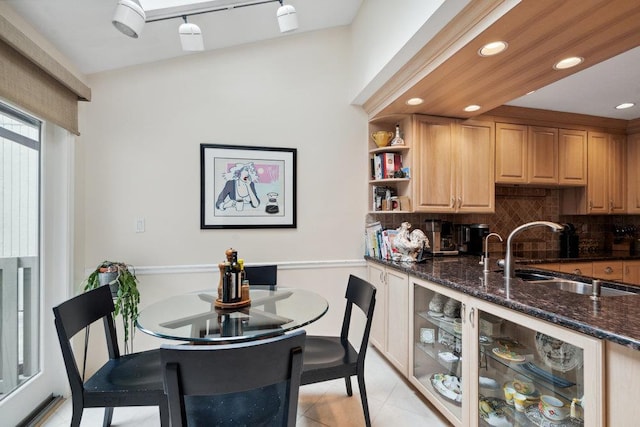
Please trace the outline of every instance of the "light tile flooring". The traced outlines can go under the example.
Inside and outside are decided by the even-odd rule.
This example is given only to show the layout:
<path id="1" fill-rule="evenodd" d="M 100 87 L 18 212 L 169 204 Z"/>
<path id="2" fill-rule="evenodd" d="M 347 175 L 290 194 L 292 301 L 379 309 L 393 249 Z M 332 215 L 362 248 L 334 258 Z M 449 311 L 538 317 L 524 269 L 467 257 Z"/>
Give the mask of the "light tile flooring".
<path id="1" fill-rule="evenodd" d="M 395 370 L 386 361 L 374 348 L 370 348 L 367 354 L 365 378 L 373 427 L 420 426 L 438 427 L 451 425 Z M 352 378 L 354 397 L 347 397 L 343 379 L 303 386 L 300 389 L 297 426 L 302 427 L 338 426 L 340 427 L 363 426 L 364 422 L 357 384 L 357 380 Z M 135 407 L 133 408 L 118 408 L 114 410 L 113 426 L 159 427 L 159 415 L 156 407 Z M 69 427 L 71 415 L 70 399 L 62 404 L 57 411 L 41 425 L 47 427 Z M 102 425 L 103 409 L 85 409 L 81 426 L 98 426 Z"/>

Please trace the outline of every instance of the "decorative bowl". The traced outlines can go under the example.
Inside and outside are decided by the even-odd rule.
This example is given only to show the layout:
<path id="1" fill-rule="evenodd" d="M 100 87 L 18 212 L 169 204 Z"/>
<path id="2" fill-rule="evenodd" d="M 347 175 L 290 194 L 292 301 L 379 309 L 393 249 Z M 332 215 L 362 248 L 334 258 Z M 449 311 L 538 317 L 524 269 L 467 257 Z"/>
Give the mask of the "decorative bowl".
<path id="1" fill-rule="evenodd" d="M 379 131 L 371 133 L 371 136 L 375 144 L 380 148 L 387 146 L 394 135 L 394 133 L 390 131 Z"/>
<path id="2" fill-rule="evenodd" d="M 513 380 L 513 387 L 515 391 L 524 395 L 532 395 L 535 391 L 535 386 L 532 380 L 527 377 L 523 375 L 516 375 Z"/>
<path id="3" fill-rule="evenodd" d="M 542 415 L 550 420 L 555 421 L 561 421 L 568 417 L 570 413 L 570 406 L 556 397 L 548 395 L 542 395 L 538 404 L 538 407 Z"/>

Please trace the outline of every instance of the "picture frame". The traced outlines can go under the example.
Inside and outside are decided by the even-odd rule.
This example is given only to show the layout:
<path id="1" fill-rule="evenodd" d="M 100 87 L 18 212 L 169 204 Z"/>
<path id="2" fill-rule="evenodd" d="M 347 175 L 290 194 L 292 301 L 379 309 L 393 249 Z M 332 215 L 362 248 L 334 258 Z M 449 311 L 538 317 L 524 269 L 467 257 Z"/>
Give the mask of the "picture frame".
<path id="1" fill-rule="evenodd" d="M 297 150 L 292 148 L 261 147 L 214 144 L 200 144 L 201 193 L 201 229 L 296 228 L 296 164 Z"/>

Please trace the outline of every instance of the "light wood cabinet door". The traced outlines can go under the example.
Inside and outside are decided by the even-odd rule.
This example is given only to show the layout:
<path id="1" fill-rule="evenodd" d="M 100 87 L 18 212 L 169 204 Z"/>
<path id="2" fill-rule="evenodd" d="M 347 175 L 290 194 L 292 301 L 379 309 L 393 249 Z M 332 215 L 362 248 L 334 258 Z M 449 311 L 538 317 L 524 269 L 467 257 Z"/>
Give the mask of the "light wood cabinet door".
<path id="1" fill-rule="evenodd" d="M 528 137 L 527 141 L 528 147 L 528 183 L 549 184 L 558 184 L 558 128 L 536 127 L 532 126 L 528 128 Z"/>
<path id="2" fill-rule="evenodd" d="M 408 275 L 387 268 L 386 274 L 387 288 L 387 297 L 386 352 L 388 360 L 406 377 L 408 373 L 409 345 L 408 339 L 409 329 L 409 292 Z"/>
<path id="3" fill-rule="evenodd" d="M 608 213 L 609 206 L 608 199 L 608 169 L 607 165 L 609 156 L 608 153 L 608 135 L 604 133 L 588 132 L 588 175 L 587 198 L 587 209 L 588 213 L 600 213 L 604 214 Z"/>
<path id="4" fill-rule="evenodd" d="M 558 183 L 561 185 L 584 186 L 587 184 L 587 132 L 582 130 L 578 130 L 560 129 L 558 135 L 558 174 L 559 172 Z"/>
<path id="5" fill-rule="evenodd" d="M 457 189 L 456 212 L 495 212 L 494 160 L 495 156 L 494 133 L 494 126 L 492 122 L 475 121 L 469 120 L 459 124 L 459 141 L 456 145 L 456 156 L 457 160 L 456 167 Z"/>
<path id="6" fill-rule="evenodd" d="M 527 160 L 528 152 L 527 141 L 528 127 L 523 125 L 510 124 L 506 123 L 495 123 L 496 144 L 495 148 L 496 152 L 495 157 L 495 183 L 525 184 L 527 181 L 527 171 L 528 165 Z"/>
<path id="7" fill-rule="evenodd" d="M 635 261 L 623 261 L 623 282 L 626 283 L 636 285 L 640 285 L 640 260 Z"/>
<path id="8" fill-rule="evenodd" d="M 593 266 L 592 262 L 580 262 L 576 263 L 559 263 L 559 271 L 565 273 L 573 274 L 588 277 L 592 277 L 593 273 Z"/>
<path id="9" fill-rule="evenodd" d="M 592 277 L 605 280 L 623 280 L 623 261 L 593 261 L 593 270 Z"/>
<path id="10" fill-rule="evenodd" d="M 415 122 L 416 134 L 414 149 L 414 156 L 416 173 L 414 179 L 414 210 L 418 212 L 454 212 L 456 199 L 455 188 L 455 156 L 453 143 L 454 133 L 454 121 L 450 119 L 444 119 L 428 117 L 417 117 Z"/>
<path id="11" fill-rule="evenodd" d="M 634 214 L 640 214 L 640 133 L 629 136 L 627 143 L 627 213 Z"/>
<path id="12" fill-rule="evenodd" d="M 370 340 L 372 344 L 383 353 L 385 352 L 386 332 L 386 291 L 385 268 L 377 264 L 368 262 L 368 280 L 376 289 L 376 301 L 370 334 Z"/>
<path id="13" fill-rule="evenodd" d="M 626 148 L 626 135 L 609 135 L 608 177 L 609 205 L 609 213 L 614 214 L 622 214 L 626 213 L 626 157 L 627 153 Z"/>

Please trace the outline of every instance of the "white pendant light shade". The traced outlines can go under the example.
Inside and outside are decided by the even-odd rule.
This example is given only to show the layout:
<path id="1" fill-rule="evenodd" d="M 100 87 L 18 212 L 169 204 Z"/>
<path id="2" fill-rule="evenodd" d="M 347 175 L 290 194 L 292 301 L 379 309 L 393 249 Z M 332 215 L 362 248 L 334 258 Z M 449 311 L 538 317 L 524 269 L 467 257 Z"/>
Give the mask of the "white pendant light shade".
<path id="1" fill-rule="evenodd" d="M 179 28 L 179 32 L 181 44 L 184 51 L 203 51 L 204 49 L 203 39 L 201 29 L 195 24 L 186 22 L 181 24 Z"/>
<path id="2" fill-rule="evenodd" d="M 277 17 L 281 33 L 283 33 L 295 30 L 298 28 L 298 23 L 296 11 L 294 7 L 290 5 L 283 5 L 277 9 Z"/>
<path id="3" fill-rule="evenodd" d="M 137 1 L 133 0 L 119 0 L 116 7 L 112 21 L 113 25 L 121 32 L 129 37 L 138 38 L 141 33 L 145 23 L 146 16 L 144 11 Z"/>

